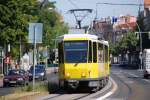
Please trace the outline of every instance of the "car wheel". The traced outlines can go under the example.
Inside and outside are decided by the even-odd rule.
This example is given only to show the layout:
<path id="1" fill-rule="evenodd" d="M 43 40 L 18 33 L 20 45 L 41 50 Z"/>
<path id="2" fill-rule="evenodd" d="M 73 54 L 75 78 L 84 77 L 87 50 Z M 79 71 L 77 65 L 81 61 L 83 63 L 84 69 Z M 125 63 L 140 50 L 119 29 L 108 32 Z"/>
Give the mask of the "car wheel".
<path id="1" fill-rule="evenodd" d="M 28 86 L 29 85 L 29 81 L 26 81 L 26 84 L 24 85 Z"/>

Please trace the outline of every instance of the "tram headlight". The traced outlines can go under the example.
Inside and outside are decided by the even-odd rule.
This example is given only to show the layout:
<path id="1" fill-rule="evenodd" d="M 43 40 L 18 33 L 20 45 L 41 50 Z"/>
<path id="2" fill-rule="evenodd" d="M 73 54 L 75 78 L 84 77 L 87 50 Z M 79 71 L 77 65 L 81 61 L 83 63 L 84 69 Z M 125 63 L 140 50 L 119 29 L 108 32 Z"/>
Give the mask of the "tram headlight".
<path id="1" fill-rule="evenodd" d="M 83 77 L 87 76 L 86 75 L 84 72 L 80 75 Z"/>
<path id="2" fill-rule="evenodd" d="M 66 76 L 69 77 L 70 75 L 70 73 L 67 73 Z"/>

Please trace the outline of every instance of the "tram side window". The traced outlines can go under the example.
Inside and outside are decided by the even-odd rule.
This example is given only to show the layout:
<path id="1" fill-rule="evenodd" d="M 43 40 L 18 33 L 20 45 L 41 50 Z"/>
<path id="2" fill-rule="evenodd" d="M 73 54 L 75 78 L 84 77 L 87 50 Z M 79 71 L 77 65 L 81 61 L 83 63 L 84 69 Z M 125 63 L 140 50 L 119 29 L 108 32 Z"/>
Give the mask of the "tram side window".
<path id="1" fill-rule="evenodd" d="M 103 48 L 103 44 L 100 44 L 99 42 L 98 47 L 98 62 L 100 63 L 101 62 L 102 64 L 103 60 L 103 52 L 104 54 Z"/>
<path id="2" fill-rule="evenodd" d="M 109 47 L 105 46 L 105 62 L 108 62 L 108 48 Z"/>
<path id="3" fill-rule="evenodd" d="M 88 57 L 89 61 L 87 62 L 91 63 L 92 61 L 92 43 L 93 42 L 89 41 L 89 59 Z"/>
<path id="4" fill-rule="evenodd" d="M 63 63 L 64 59 L 63 58 L 63 43 L 62 42 L 58 44 L 58 49 L 59 47 L 58 51 L 59 59 L 59 63 Z"/>
<path id="5" fill-rule="evenodd" d="M 96 42 L 93 42 L 93 62 L 96 63 L 97 61 L 97 46 Z"/>

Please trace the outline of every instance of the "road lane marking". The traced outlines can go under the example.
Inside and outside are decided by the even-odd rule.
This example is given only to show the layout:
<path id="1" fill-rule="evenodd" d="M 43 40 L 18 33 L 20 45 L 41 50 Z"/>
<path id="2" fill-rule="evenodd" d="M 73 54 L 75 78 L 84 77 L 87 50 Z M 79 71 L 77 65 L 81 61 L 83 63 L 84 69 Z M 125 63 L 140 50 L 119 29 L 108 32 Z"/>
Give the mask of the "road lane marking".
<path id="1" fill-rule="evenodd" d="M 104 100 L 124 100 L 126 99 L 120 98 L 111 98 L 109 99 L 110 98 Z"/>
<path id="2" fill-rule="evenodd" d="M 135 78 L 140 77 L 136 75 L 131 73 L 128 73 L 129 75 L 135 77 Z"/>
<path id="3" fill-rule="evenodd" d="M 125 81 L 125 83 L 129 84 L 133 84 L 135 82 L 130 80 L 129 81 Z"/>
<path id="4" fill-rule="evenodd" d="M 143 80 L 150 83 L 150 80 L 144 79 Z"/>
<path id="5" fill-rule="evenodd" d="M 134 77 L 137 78 L 141 76 L 134 75 L 136 74 L 128 73 L 129 75 Z M 149 83 L 150 83 L 150 80 L 145 79 L 141 79 L 143 80 Z"/>
<path id="6" fill-rule="evenodd" d="M 111 78 L 110 79 L 112 82 L 114 86 L 112 90 L 103 96 L 102 96 L 99 98 L 95 100 L 103 100 L 107 98 L 111 95 L 116 91 L 118 87 L 115 81 Z"/>

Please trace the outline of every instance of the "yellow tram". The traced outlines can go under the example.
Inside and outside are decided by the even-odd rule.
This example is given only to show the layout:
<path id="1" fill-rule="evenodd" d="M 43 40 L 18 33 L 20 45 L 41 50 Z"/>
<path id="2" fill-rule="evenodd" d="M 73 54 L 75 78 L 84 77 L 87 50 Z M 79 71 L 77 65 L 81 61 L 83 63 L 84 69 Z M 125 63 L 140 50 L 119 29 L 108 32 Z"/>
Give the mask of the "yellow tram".
<path id="1" fill-rule="evenodd" d="M 59 75 L 59 85 L 62 87 L 67 87 L 76 88 L 79 86 L 84 86 L 98 89 L 106 84 L 107 84 L 109 77 L 110 73 L 109 60 L 109 47 L 108 42 L 103 40 L 99 40 L 97 36 L 96 35 L 86 34 L 65 34 L 67 35 L 60 36 L 58 40 L 58 49 L 59 67 L 59 71 L 58 69 Z"/>

